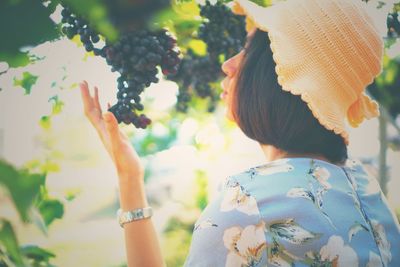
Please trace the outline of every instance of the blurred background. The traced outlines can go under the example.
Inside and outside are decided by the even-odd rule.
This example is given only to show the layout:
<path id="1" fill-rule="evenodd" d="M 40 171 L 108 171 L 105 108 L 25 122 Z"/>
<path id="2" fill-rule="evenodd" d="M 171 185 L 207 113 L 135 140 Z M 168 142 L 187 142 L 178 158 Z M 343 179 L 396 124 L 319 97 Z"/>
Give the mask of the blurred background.
<path id="1" fill-rule="evenodd" d="M 94 129 L 84 115 L 78 83 L 85 80 L 92 86 L 98 86 L 101 105 L 105 111 L 108 102 L 112 104 L 116 102 L 118 71 L 112 71 L 107 61 L 87 49 L 78 35 L 68 39 L 62 32 L 62 7 L 69 6 L 76 13 L 89 19 L 101 36 L 100 44 L 118 40 L 130 24 L 139 25 L 129 19 L 115 22 L 113 15 L 122 18 L 121 10 L 127 5 L 133 13 L 146 1 L 115 1 L 111 8 L 107 1 L 66 1 L 3 1 L 0 5 L 0 32 L 3 37 L 0 53 L 0 266 L 125 266 L 125 252 L 123 231 L 116 220 L 116 212 L 118 208 L 118 181 L 114 167 Z M 179 98 L 182 93 L 182 81 L 163 75 L 160 68 L 156 76 L 160 82 L 149 85 L 141 95 L 145 113 L 153 121 L 145 130 L 121 123 L 121 127 L 129 136 L 133 145 L 142 158 L 146 169 L 145 182 L 150 204 L 154 209 L 154 221 L 162 243 L 163 252 L 168 266 L 182 266 L 188 251 L 194 222 L 208 202 L 217 192 L 218 183 L 228 176 L 266 161 L 257 143 L 247 138 L 233 123 L 226 120 L 224 104 L 215 98 L 222 92 L 219 86 L 220 76 L 209 82 L 209 94 L 204 98 L 196 89 L 196 83 L 185 87 L 192 96 L 183 113 Z M 398 11 L 400 3 L 367 1 L 369 5 L 377 10 L 377 19 L 383 21 L 386 47 L 383 72 L 367 90 L 381 105 L 381 117 L 364 122 L 358 129 L 350 128 L 350 155 L 361 160 L 380 184 L 398 218 L 400 213 L 400 52 Z M 202 57 L 213 55 L 209 44 L 199 36 L 199 28 L 210 23 L 200 11 L 207 3 L 203 1 L 147 1 L 154 4 L 145 10 L 156 10 L 146 21 L 172 32 L 181 51 L 181 59 L 193 52 Z M 267 6 L 274 3 L 268 1 L 254 1 L 261 5 Z M 218 54 L 218 64 L 228 56 Z M 192 76 L 204 75 L 193 70 Z"/>

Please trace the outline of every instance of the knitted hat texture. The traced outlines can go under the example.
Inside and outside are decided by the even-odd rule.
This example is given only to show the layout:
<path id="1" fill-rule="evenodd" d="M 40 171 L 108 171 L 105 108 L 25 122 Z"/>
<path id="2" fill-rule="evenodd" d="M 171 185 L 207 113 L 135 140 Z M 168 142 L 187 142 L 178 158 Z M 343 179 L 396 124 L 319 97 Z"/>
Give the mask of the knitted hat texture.
<path id="1" fill-rule="evenodd" d="M 346 117 L 351 127 L 357 127 L 362 121 L 379 115 L 378 104 L 365 94 L 366 88 L 382 70 L 383 51 L 384 45 L 378 28 L 366 7 L 366 3 L 359 0 L 290 0 L 279 2 L 268 7 L 262 7 L 248 0 L 235 0 L 232 9 L 235 14 L 246 15 L 246 31 L 251 31 L 254 27 L 267 32 L 271 42 L 270 46 L 272 51 L 279 83 L 284 90 L 300 96 L 307 104 L 313 114 L 324 127 L 342 136 L 347 144 L 349 143 L 345 122 Z"/>

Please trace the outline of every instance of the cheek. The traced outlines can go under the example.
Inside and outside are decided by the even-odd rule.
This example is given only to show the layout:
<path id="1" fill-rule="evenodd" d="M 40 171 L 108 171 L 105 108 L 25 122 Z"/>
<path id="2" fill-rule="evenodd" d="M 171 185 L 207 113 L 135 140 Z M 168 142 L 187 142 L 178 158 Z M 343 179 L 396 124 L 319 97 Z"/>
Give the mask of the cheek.
<path id="1" fill-rule="evenodd" d="M 228 93 L 225 100 L 226 104 L 226 111 L 225 115 L 227 119 L 234 122 L 235 120 L 233 115 L 234 103 L 234 84 L 235 80 L 231 81 L 230 85 L 227 91 L 228 91 Z"/>

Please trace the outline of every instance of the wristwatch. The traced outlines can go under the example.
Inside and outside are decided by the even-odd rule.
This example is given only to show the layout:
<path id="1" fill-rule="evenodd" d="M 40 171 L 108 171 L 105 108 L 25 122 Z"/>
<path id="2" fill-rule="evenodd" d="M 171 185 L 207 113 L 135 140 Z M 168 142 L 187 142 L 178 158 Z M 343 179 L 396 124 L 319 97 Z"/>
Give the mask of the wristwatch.
<path id="1" fill-rule="evenodd" d="M 117 213 L 118 221 L 121 227 L 123 228 L 124 224 L 134 221 L 145 219 L 150 217 L 154 214 L 151 207 L 146 207 L 144 208 L 140 208 L 130 211 L 122 211 L 122 209 L 118 209 Z"/>

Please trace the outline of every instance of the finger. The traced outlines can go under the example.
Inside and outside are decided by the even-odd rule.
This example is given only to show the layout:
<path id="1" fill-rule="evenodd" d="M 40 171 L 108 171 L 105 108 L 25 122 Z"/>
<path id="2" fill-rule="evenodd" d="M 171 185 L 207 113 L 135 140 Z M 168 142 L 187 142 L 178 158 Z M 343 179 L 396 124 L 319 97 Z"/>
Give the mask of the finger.
<path id="1" fill-rule="evenodd" d="M 86 112 L 92 109 L 93 107 L 93 101 L 91 96 L 90 95 L 89 90 L 87 84 L 88 83 L 81 83 L 80 86 L 81 92 L 81 96 L 82 98 L 85 111 Z"/>
<path id="2" fill-rule="evenodd" d="M 95 90 L 94 95 L 94 107 L 97 108 L 100 112 L 101 114 L 101 107 L 99 103 L 99 100 L 98 89 L 95 85 L 94 90 Z"/>

